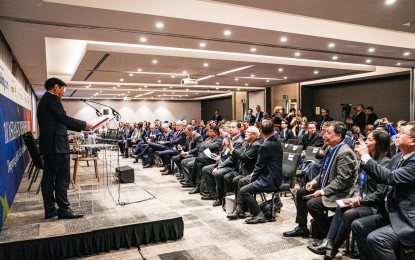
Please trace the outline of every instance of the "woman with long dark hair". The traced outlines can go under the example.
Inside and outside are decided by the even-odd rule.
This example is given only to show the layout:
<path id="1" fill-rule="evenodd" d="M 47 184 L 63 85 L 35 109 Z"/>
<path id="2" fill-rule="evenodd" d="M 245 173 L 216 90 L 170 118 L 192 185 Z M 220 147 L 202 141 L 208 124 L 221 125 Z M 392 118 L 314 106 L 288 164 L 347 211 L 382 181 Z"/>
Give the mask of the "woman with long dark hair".
<path id="1" fill-rule="evenodd" d="M 346 240 L 349 237 L 351 229 L 351 224 L 355 219 L 375 214 L 380 203 L 385 189 L 385 185 L 376 183 L 374 179 L 370 178 L 368 174 L 362 169 L 351 192 L 350 197 L 343 200 L 343 204 L 347 205 L 347 207 L 342 207 L 338 206 L 331 224 L 328 234 L 321 244 L 317 246 L 308 246 L 307 248 L 314 253 L 322 255 L 325 255 L 324 260 L 332 259 L 336 256 L 338 249 Z M 365 142 L 369 150 L 371 157 L 386 168 L 389 162 L 390 149 L 390 136 L 386 131 L 380 130 L 375 130 L 369 134 Z"/>

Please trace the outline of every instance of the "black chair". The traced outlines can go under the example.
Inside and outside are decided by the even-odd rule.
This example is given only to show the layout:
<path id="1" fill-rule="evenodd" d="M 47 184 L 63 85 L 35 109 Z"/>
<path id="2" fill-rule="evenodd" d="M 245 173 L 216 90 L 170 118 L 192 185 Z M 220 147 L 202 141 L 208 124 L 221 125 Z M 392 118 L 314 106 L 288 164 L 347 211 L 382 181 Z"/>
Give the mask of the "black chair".
<path id="1" fill-rule="evenodd" d="M 35 140 L 32 133 L 28 132 L 23 135 L 23 138 L 25 142 L 30 155 L 31 156 L 34 168 L 35 169 L 30 182 L 28 189 L 29 192 L 34 181 L 35 183 L 40 172 L 40 170 L 44 171 L 44 162 L 39 150 L 38 145 Z M 41 185 L 39 184 L 36 194 L 38 194 L 40 190 Z"/>
<path id="2" fill-rule="evenodd" d="M 289 185 L 289 189 L 284 191 L 284 195 L 285 197 L 288 190 L 293 196 L 294 201 L 296 200 L 295 195 L 293 191 L 293 186 L 295 182 L 294 181 L 300 156 L 299 154 L 295 153 L 288 153 L 284 152 L 283 154 L 282 171 L 284 178 L 284 183 L 285 183 Z"/>
<path id="3" fill-rule="evenodd" d="M 308 161 L 310 160 L 314 161 L 318 161 L 315 156 L 316 156 L 317 152 L 322 148 L 320 147 L 309 146 L 306 148 L 306 152 L 305 156 L 304 161 Z"/>
<path id="4" fill-rule="evenodd" d="M 295 138 L 293 139 L 288 139 L 286 143 L 295 145 L 299 144 L 298 139 L 299 138 Z"/>
<path id="5" fill-rule="evenodd" d="M 282 148 L 283 152 L 288 152 L 292 150 L 293 149 L 293 145 L 291 144 L 286 143 L 282 143 Z"/>

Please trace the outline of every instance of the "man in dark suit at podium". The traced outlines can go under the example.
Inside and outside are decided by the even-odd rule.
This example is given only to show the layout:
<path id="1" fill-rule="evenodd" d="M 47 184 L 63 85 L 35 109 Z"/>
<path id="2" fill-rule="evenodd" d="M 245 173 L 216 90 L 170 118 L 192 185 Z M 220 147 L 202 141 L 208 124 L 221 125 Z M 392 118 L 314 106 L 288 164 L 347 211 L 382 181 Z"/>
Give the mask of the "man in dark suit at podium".
<path id="1" fill-rule="evenodd" d="M 74 213 L 69 206 L 70 204 L 67 197 L 67 190 L 69 186 L 70 178 L 70 153 L 67 130 L 79 131 L 89 129 L 93 127 L 92 123 L 87 122 L 75 119 L 67 116 L 60 100 L 64 94 L 66 89 L 66 85 L 62 80 L 55 78 L 50 78 L 45 83 L 45 87 L 47 91 L 40 100 L 37 111 L 37 115 L 40 131 L 39 144 L 40 152 L 43 156 L 44 162 L 44 170 L 41 185 L 45 211 L 45 219 L 49 219 L 57 216 L 61 219 L 69 219 L 83 217 L 83 214 Z M 59 206 L 56 210 L 55 203 Z"/>

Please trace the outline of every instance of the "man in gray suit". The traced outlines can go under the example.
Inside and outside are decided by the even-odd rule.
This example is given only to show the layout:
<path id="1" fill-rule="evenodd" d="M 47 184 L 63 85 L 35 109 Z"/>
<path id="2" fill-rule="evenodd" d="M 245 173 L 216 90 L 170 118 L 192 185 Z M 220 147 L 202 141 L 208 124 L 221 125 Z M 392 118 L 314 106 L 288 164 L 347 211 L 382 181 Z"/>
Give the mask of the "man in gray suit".
<path id="1" fill-rule="evenodd" d="M 382 167 L 368 155 L 368 149 L 361 139 L 355 150 L 361 157 L 363 165 L 363 169 L 377 182 L 389 185 L 385 191 L 385 206 L 379 208 L 379 214 L 374 215 L 355 220 L 352 224 L 352 230 L 358 246 L 361 259 L 397 259 L 394 250 L 400 246 L 411 247 L 415 247 L 415 122 L 411 121 L 405 126 L 401 127 L 396 144 L 401 152 L 395 155 L 391 160 L 388 168 Z"/>
<path id="2" fill-rule="evenodd" d="M 324 142 L 330 147 L 326 154 L 323 165 L 319 175 L 305 186 L 306 188 L 299 189 L 297 193 L 297 214 L 296 221 L 299 225 L 294 230 L 282 233 L 286 237 L 293 237 L 300 236 L 309 237 L 309 232 L 307 225 L 307 214 L 309 213 L 313 217 L 316 228 L 319 233 L 316 238 L 324 238 L 327 234 L 330 224 L 328 217 L 325 212 L 327 209 L 334 210 L 337 206 L 336 200 L 347 197 L 357 175 L 358 169 L 358 165 L 356 156 L 353 151 L 345 142 L 346 126 L 343 122 L 333 121 L 328 123 L 327 131 L 324 135 Z"/>

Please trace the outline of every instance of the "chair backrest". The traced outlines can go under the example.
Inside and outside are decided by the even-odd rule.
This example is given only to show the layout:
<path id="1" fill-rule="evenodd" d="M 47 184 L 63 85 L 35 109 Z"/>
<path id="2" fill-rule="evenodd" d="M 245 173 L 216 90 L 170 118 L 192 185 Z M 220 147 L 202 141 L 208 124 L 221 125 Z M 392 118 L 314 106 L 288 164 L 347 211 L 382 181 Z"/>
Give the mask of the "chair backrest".
<path id="1" fill-rule="evenodd" d="M 306 150 L 306 152 L 305 156 L 304 161 L 312 160 L 313 161 L 317 161 L 317 159 L 315 157 L 317 153 L 321 147 L 308 146 Z"/>
<path id="2" fill-rule="evenodd" d="M 282 143 L 282 146 L 283 152 L 288 152 L 292 150 L 293 149 L 293 145 L 291 144 L 286 143 Z"/>
<path id="3" fill-rule="evenodd" d="M 37 144 L 31 132 L 26 132 L 28 133 L 23 134 L 23 138 L 25 142 L 30 155 L 35 166 L 35 167 L 43 170 L 44 168 L 44 162 Z"/>
<path id="4" fill-rule="evenodd" d="M 280 138 L 279 136 L 278 140 L 281 144 L 285 143 L 285 139 L 284 138 Z"/>
<path id="5" fill-rule="evenodd" d="M 294 145 L 298 144 L 298 138 L 293 138 L 295 139 L 288 139 L 287 142 L 289 144 L 293 144 Z"/>
<path id="6" fill-rule="evenodd" d="M 291 149 L 286 152 L 301 154 L 302 150 L 303 150 L 303 146 L 301 145 L 293 145 Z"/>
<path id="7" fill-rule="evenodd" d="M 296 153 L 291 153 L 285 152 L 283 153 L 282 170 L 283 174 L 285 183 L 289 183 L 291 188 L 292 182 L 293 184 L 294 179 L 297 169 L 300 156 L 300 155 Z"/>

